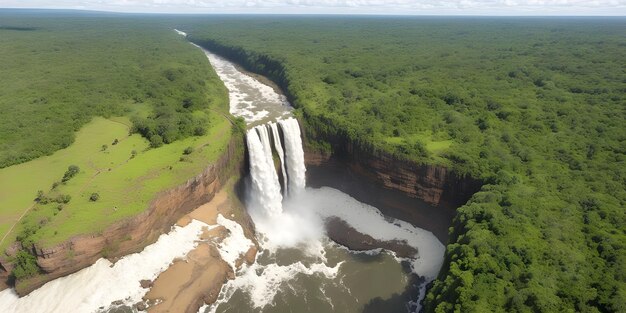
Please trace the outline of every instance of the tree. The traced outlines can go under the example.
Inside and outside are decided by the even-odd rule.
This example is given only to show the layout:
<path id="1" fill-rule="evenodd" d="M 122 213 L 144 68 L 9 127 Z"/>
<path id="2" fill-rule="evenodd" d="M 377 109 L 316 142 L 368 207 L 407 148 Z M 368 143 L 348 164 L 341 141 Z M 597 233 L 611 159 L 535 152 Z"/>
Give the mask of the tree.
<path id="1" fill-rule="evenodd" d="M 150 143 L 151 147 L 155 148 L 159 147 L 163 145 L 163 140 L 161 136 L 159 135 L 154 135 L 150 137 Z"/>
<path id="2" fill-rule="evenodd" d="M 78 166 L 74 165 L 70 165 L 64 175 L 62 179 L 62 182 L 66 182 L 76 175 L 78 172 L 79 174 L 80 169 Z"/>
<path id="3" fill-rule="evenodd" d="M 36 257 L 29 253 L 23 250 L 17 252 L 15 259 L 15 267 L 12 272 L 13 275 L 17 280 L 25 278 L 30 277 L 39 273 L 40 269 L 36 261 Z"/>

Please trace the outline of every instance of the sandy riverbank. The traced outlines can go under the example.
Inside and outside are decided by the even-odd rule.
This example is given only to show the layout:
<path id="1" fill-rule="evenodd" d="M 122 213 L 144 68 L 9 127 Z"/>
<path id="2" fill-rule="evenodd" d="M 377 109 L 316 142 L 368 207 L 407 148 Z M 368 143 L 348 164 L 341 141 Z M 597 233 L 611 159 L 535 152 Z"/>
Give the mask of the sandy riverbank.
<path id="1" fill-rule="evenodd" d="M 159 303 L 148 308 L 148 312 L 197 312 L 202 305 L 215 302 L 223 284 L 229 279 L 234 278 L 234 270 L 220 256 L 217 245 L 229 235 L 229 231 L 223 226 L 219 226 L 209 229 L 205 229 L 201 238 L 206 241 L 190 251 L 184 260 L 177 260 L 165 271 L 160 274 L 153 282 L 149 291 L 143 299 L 148 303 Z M 230 219 L 234 219 L 245 227 L 246 223 L 236 219 L 242 209 L 238 202 L 233 200 L 224 187 L 220 192 L 217 193 L 212 201 L 201 206 L 183 217 L 176 223 L 180 226 L 185 226 L 193 219 L 201 221 L 210 225 L 217 225 L 217 218 L 219 214 Z M 244 260 L 249 263 L 254 262 L 256 254 L 256 247 L 253 247 L 237 262 L 239 266 Z M 246 235 L 251 236 L 253 232 L 247 228 Z"/>

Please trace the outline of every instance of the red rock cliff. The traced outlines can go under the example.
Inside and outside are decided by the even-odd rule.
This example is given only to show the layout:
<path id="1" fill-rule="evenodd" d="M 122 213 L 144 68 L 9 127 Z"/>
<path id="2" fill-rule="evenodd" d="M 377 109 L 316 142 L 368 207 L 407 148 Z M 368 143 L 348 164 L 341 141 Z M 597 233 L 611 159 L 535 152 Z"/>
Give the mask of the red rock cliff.
<path id="1" fill-rule="evenodd" d="M 360 201 L 376 207 L 387 215 L 410 222 L 414 225 L 432 232 L 445 244 L 448 238 L 448 228 L 452 223 L 456 208 L 466 203 L 472 195 L 480 189 L 482 182 L 473 178 L 460 176 L 440 166 L 418 164 L 414 162 L 400 159 L 388 153 L 363 148 L 343 138 L 328 136 L 302 126 L 307 144 L 312 137 L 330 143 L 331 147 L 330 152 L 321 152 L 305 143 L 305 161 L 307 165 L 307 185 L 314 187 L 329 186 L 340 190 Z"/>
<path id="2" fill-rule="evenodd" d="M 334 163 L 340 163 L 346 166 L 354 173 L 379 183 L 386 188 L 400 191 L 412 198 L 418 198 L 429 204 L 434 206 L 457 207 L 467 202 L 473 193 L 480 190 L 481 182 L 470 177 L 462 177 L 448 170 L 444 167 L 433 165 L 421 165 L 411 161 L 403 160 L 384 152 L 371 152 L 360 149 L 350 142 L 339 147 L 335 147 L 331 153 L 323 153 L 309 149 L 305 151 L 305 161 L 307 165 L 322 166 Z"/>

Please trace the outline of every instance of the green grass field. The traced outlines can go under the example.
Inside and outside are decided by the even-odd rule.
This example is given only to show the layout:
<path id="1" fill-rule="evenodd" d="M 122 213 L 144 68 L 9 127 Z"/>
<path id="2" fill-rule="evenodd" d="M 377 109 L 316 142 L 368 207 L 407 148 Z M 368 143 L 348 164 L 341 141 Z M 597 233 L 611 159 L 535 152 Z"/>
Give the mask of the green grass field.
<path id="1" fill-rule="evenodd" d="M 114 162 L 121 157 L 130 157 L 130 151 L 122 151 L 121 146 L 132 142 L 133 145 L 143 144 L 136 135 L 128 138 L 128 125 L 101 118 L 96 118 L 78 132 L 76 141 L 72 145 L 49 156 L 39 158 L 29 162 L 1 169 L 0 170 L 0 222 L 1 237 L 5 236 L 6 232 L 21 214 L 32 206 L 38 190 L 49 190 L 54 182 L 60 180 L 69 165 L 73 164 L 77 165 L 86 172 L 91 172 L 95 171 L 94 167 L 98 166 L 102 167 L 103 163 L 109 161 Z M 110 145 L 116 138 L 121 140 L 120 144 L 112 147 L 106 154 L 100 151 L 102 144 Z M 141 150 L 146 147 L 137 147 Z"/>
<path id="2" fill-rule="evenodd" d="M 214 117 L 210 132 L 203 136 L 188 138 L 150 150 L 148 141 L 137 134 L 129 136 L 130 123 L 127 118 L 108 119 L 96 118 L 79 131 L 72 145 L 51 155 L 0 170 L 0 217 L 3 236 L 20 215 L 29 207 L 34 206 L 2 244 L 1 248 L 12 242 L 16 233 L 20 233 L 25 227 L 42 226 L 29 238 L 44 247 L 58 243 L 75 235 L 101 231 L 113 222 L 143 211 L 158 192 L 176 186 L 197 175 L 223 152 L 230 138 L 230 122 L 222 117 Z M 48 197 L 54 198 L 62 194 L 71 195 L 71 201 L 58 211 L 56 202 L 43 205 L 34 202 L 38 190 L 44 190 Z M 51 190 L 52 183 L 60 180 L 69 165 L 78 165 L 81 172 L 67 182 Z M 186 147 L 194 147 L 193 152 L 185 156 L 185 161 L 180 161 Z M 98 193 L 100 197 L 95 203 L 89 200 L 91 193 Z M 116 139 L 120 140 L 118 144 L 110 145 Z M 132 150 L 138 153 L 131 159 Z M 102 145 L 109 145 L 103 152 Z"/>

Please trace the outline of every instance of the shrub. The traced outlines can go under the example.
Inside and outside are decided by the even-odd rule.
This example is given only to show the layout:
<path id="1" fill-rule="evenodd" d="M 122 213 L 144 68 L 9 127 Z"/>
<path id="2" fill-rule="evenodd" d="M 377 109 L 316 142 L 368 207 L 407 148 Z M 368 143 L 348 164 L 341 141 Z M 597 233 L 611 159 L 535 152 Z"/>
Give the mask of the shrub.
<path id="1" fill-rule="evenodd" d="M 62 179 L 62 182 L 66 182 L 76 175 L 78 172 L 79 174 L 80 169 L 78 166 L 74 165 L 70 165 L 64 175 Z"/>
<path id="2" fill-rule="evenodd" d="M 71 196 L 66 194 L 62 194 L 62 195 L 57 196 L 55 200 L 56 203 L 62 203 L 66 204 L 70 202 L 71 198 Z"/>
<path id="3" fill-rule="evenodd" d="M 43 190 L 38 190 L 37 195 L 35 199 L 36 202 L 40 202 L 41 203 L 46 197 Z"/>
<path id="4" fill-rule="evenodd" d="M 18 251 L 15 257 L 15 267 L 12 272 L 12 274 L 17 280 L 33 276 L 39 273 L 40 269 L 37 263 L 36 257 L 29 253 L 25 251 L 21 250 L 22 251 Z"/>
<path id="5" fill-rule="evenodd" d="M 187 147 L 183 152 L 184 155 L 188 155 L 192 153 L 194 150 L 194 148 L 190 146 L 191 147 Z"/>
<path id="6" fill-rule="evenodd" d="M 105 144 L 106 145 L 102 145 L 101 150 L 102 151 L 106 151 L 108 148 L 109 147 Z"/>
<path id="7" fill-rule="evenodd" d="M 92 193 L 89 199 L 90 201 L 94 202 L 98 200 L 99 198 L 99 194 L 97 193 Z"/>

